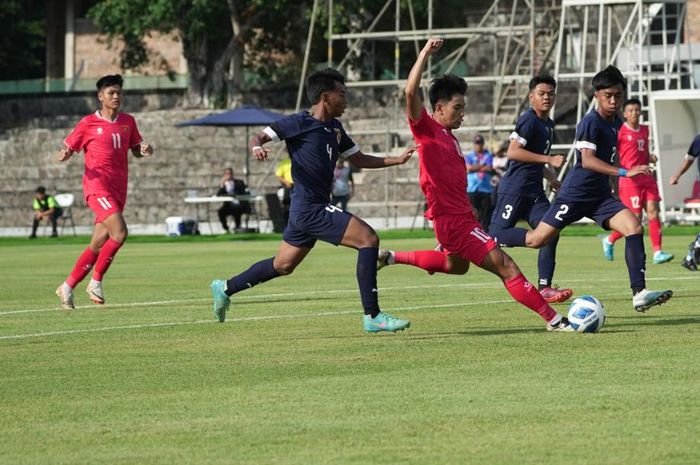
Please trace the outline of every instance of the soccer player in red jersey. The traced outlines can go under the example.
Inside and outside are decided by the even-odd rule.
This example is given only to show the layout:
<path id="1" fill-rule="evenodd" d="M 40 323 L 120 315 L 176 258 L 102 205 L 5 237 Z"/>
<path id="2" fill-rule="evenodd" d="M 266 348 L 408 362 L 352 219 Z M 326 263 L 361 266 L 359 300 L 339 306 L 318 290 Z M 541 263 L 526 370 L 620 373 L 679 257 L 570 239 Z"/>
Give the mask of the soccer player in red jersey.
<path id="1" fill-rule="evenodd" d="M 82 183 L 85 201 L 95 214 L 95 226 L 89 246 L 83 251 L 69 276 L 56 290 L 62 309 L 74 309 L 73 290 L 78 283 L 82 281 L 94 266 L 94 272 L 87 289 L 90 299 L 97 304 L 104 304 L 105 300 L 102 288 L 102 279 L 118 251 L 127 237 L 127 226 L 122 215 L 127 196 L 128 164 L 127 157 L 129 148 L 135 157 L 142 158 L 153 154 L 153 146 L 143 142 L 134 119 L 131 115 L 119 112 L 122 98 L 123 81 L 121 75 L 107 75 L 96 81 L 97 96 L 101 106 L 99 110 L 81 120 L 64 142 L 65 147 L 58 151 L 56 158 L 59 162 L 67 161 L 76 152 L 85 151 L 85 172 Z"/>
<path id="2" fill-rule="evenodd" d="M 650 174 L 645 174 L 632 177 L 619 177 L 619 193 L 621 202 L 642 220 L 644 209 L 648 217 L 649 227 L 649 233 L 654 252 L 653 263 L 658 264 L 664 263 L 673 259 L 673 255 L 663 251 L 661 244 L 662 240 L 661 225 L 659 218 L 659 201 L 661 200 L 655 178 Z M 649 126 L 640 124 L 641 110 L 641 102 L 637 99 L 629 99 L 623 103 L 623 114 L 626 120 L 618 132 L 618 149 L 621 167 L 628 170 L 636 166 L 648 165 L 657 161 L 656 156 L 649 153 Z M 614 257 L 614 243 L 623 236 L 615 230 L 602 241 L 604 254 L 607 259 L 612 261 Z"/>
<path id="3" fill-rule="evenodd" d="M 436 237 L 443 250 L 430 250 L 407 252 L 383 250 L 380 254 L 378 261 L 380 267 L 396 264 L 406 264 L 418 267 L 430 272 L 439 272 L 451 274 L 466 274 L 471 263 L 497 275 L 513 298 L 540 315 L 549 331 L 573 331 L 567 319 L 555 311 L 544 299 L 537 290 L 523 275 L 516 264 L 481 227 L 474 215 L 467 194 L 466 168 L 459 144 L 452 131 L 461 125 L 464 114 L 467 83 L 463 79 L 453 75 L 445 75 L 432 81 L 429 91 L 429 98 L 433 111 L 431 116 L 425 109 L 419 91 L 422 72 L 429 57 L 443 46 L 442 39 L 430 38 L 423 48 L 409 75 L 405 91 L 410 129 L 419 148 L 420 185 L 426 197 L 428 208 L 425 216 L 433 222 Z"/>

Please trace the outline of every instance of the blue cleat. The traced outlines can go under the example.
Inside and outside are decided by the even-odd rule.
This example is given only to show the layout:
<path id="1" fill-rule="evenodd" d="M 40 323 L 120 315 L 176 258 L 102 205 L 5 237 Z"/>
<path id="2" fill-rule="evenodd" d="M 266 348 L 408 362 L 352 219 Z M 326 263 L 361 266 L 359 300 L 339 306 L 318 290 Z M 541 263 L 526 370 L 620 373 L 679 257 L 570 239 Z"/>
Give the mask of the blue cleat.
<path id="1" fill-rule="evenodd" d="M 665 263 L 671 261 L 674 257 L 674 255 L 661 251 L 656 251 L 653 256 L 653 263 L 656 264 L 660 264 Z"/>
<path id="2" fill-rule="evenodd" d="M 633 296 L 633 303 L 634 309 L 638 312 L 645 312 L 653 306 L 662 304 L 668 301 L 673 296 L 673 291 L 669 290 L 661 291 L 651 291 L 644 289 Z"/>
<path id="3" fill-rule="evenodd" d="M 213 299 L 213 311 L 219 322 L 223 323 L 226 318 L 226 313 L 230 304 L 230 297 L 225 293 L 226 285 L 226 281 L 222 280 L 213 280 L 210 286 Z"/>
<path id="4" fill-rule="evenodd" d="M 369 315 L 364 316 L 363 326 L 365 331 L 372 333 L 377 332 L 388 331 L 393 332 L 406 329 L 410 327 L 410 321 L 397 318 L 381 311 L 374 319 Z"/>
<path id="5" fill-rule="evenodd" d="M 613 261 L 614 259 L 614 244 L 610 243 L 607 236 L 602 239 L 603 252 L 605 257 L 608 261 Z"/>

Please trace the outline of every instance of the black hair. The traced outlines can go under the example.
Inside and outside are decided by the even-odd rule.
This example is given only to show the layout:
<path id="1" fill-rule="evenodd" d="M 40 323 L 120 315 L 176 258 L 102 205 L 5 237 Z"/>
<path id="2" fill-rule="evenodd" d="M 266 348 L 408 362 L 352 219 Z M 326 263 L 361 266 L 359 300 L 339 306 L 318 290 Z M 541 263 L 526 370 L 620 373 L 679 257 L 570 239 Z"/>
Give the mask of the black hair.
<path id="1" fill-rule="evenodd" d="M 100 91 L 105 88 L 116 85 L 123 87 L 123 77 L 119 74 L 114 75 L 107 75 L 102 77 L 97 81 L 96 86 L 97 90 Z"/>
<path id="2" fill-rule="evenodd" d="M 35 192 L 41 194 L 45 194 L 46 192 L 46 188 L 43 186 L 38 186 Z"/>
<path id="3" fill-rule="evenodd" d="M 609 64 L 605 69 L 597 73 L 592 80 L 592 86 L 595 91 L 614 87 L 618 85 L 622 86 L 623 90 L 626 91 L 627 85 L 627 81 L 619 69 Z"/>
<path id="4" fill-rule="evenodd" d="M 336 88 L 336 83 L 345 84 L 345 79 L 343 75 L 333 68 L 328 68 L 323 70 L 313 73 L 306 79 L 306 91 L 308 99 L 312 105 L 318 103 L 323 92 L 331 91 Z"/>
<path id="5" fill-rule="evenodd" d="M 428 92 L 429 100 L 433 111 L 440 100 L 451 100 L 454 95 L 465 95 L 467 90 L 467 84 L 464 79 L 453 74 L 446 74 L 441 77 L 433 79 Z"/>
<path id="6" fill-rule="evenodd" d="M 557 85 L 556 81 L 552 76 L 548 75 L 539 75 L 532 78 L 529 83 L 529 91 L 533 91 L 538 84 L 546 84 L 551 86 L 556 89 L 556 85 Z"/>
<path id="7" fill-rule="evenodd" d="M 627 107 L 629 105 L 639 105 L 641 109 L 642 105 L 642 104 L 640 100 L 636 98 L 630 98 L 626 100 L 625 100 L 622 107 L 623 109 Z"/>

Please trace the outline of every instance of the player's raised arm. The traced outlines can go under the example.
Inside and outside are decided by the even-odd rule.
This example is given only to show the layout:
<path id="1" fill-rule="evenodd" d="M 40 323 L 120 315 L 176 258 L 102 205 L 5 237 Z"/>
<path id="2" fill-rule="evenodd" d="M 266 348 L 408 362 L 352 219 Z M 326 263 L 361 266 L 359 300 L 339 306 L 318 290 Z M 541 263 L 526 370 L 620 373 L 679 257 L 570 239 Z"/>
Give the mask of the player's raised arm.
<path id="1" fill-rule="evenodd" d="M 525 149 L 523 144 L 515 138 L 510 140 L 510 141 L 507 153 L 507 159 L 525 163 L 544 164 L 548 164 L 555 168 L 561 168 L 565 161 L 564 155 L 547 155 L 535 153 Z"/>
<path id="2" fill-rule="evenodd" d="M 412 120 L 416 120 L 420 117 L 423 106 L 423 100 L 420 95 L 419 91 L 422 74 L 429 57 L 440 49 L 443 44 L 443 39 L 430 38 L 420 53 L 415 63 L 408 76 L 405 92 L 407 107 L 407 115 Z"/>
<path id="3" fill-rule="evenodd" d="M 252 136 L 249 142 L 249 146 L 252 154 L 259 160 L 267 160 L 269 155 L 270 149 L 264 148 L 262 145 L 273 140 L 266 132 L 262 131 Z"/>
<path id="4" fill-rule="evenodd" d="M 399 157 L 379 157 L 365 154 L 359 151 L 347 158 L 350 161 L 357 167 L 362 168 L 381 168 L 404 164 L 410 159 L 413 153 L 417 148 L 417 146 L 412 146 L 405 149 Z"/>

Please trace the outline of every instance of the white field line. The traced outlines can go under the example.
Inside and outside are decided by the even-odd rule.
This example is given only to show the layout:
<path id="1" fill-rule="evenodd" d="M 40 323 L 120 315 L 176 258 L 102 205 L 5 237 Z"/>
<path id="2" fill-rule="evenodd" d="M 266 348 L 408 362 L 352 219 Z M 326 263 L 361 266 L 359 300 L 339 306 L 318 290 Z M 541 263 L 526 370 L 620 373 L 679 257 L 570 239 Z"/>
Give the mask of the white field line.
<path id="1" fill-rule="evenodd" d="M 76 310 L 92 310 L 110 308 L 127 308 L 205 302 L 210 302 L 211 298 L 198 298 L 196 299 L 179 299 L 109 304 L 101 306 L 94 305 L 76 306 Z M 296 297 L 312 295 L 320 295 L 354 293 L 358 292 L 357 288 L 343 289 L 280 293 L 270 294 L 237 296 L 236 301 L 242 302 L 284 297 Z M 432 289 L 482 287 L 493 288 L 501 288 L 502 284 L 495 280 L 490 282 L 478 283 L 461 283 L 429 285 L 380 287 L 380 291 Z M 57 311 L 58 305 L 46 308 L 24 309 L 1 311 L 0 316 L 6 315 L 30 313 L 53 312 Z M 646 278 L 646 281 L 669 281 L 696 280 L 697 276 L 681 276 L 666 278 Z M 569 283 L 592 283 L 592 279 L 576 279 L 565 281 Z M 606 282 L 628 281 L 627 278 L 607 279 Z"/>
<path id="2" fill-rule="evenodd" d="M 74 334 L 92 333 L 125 330 L 190 325 L 211 324 L 216 322 L 213 320 L 197 320 L 193 321 L 182 321 L 105 327 L 45 332 L 0 336 L 0 340 L 13 340 Z M 226 321 L 230 322 L 261 321 L 265 320 L 296 319 L 357 314 L 358 309 L 306 314 L 278 315 L 256 316 L 251 317 L 231 318 Z M 465 307 L 481 305 L 513 303 L 512 298 L 502 300 L 480 301 L 463 302 L 446 304 L 437 304 L 384 308 L 388 311 L 396 312 L 457 307 Z M 602 298 L 619 296 L 619 293 L 598 295 Z M 695 287 L 690 289 L 676 289 L 680 291 L 695 290 Z"/>

